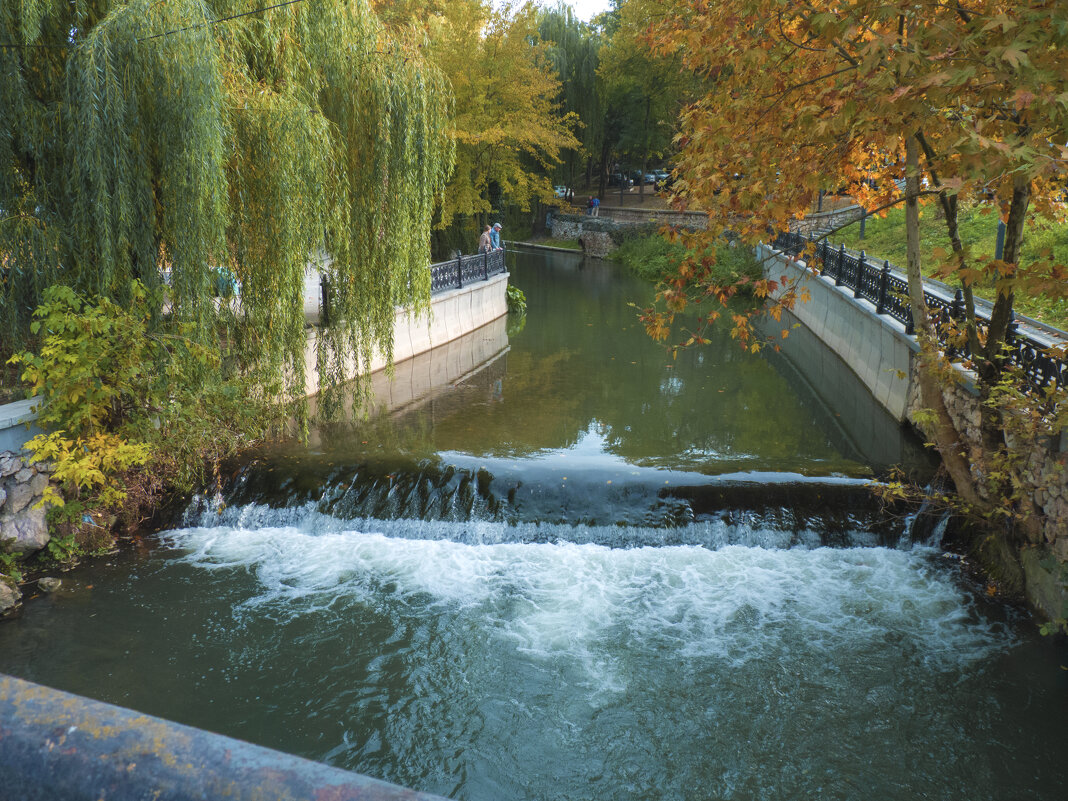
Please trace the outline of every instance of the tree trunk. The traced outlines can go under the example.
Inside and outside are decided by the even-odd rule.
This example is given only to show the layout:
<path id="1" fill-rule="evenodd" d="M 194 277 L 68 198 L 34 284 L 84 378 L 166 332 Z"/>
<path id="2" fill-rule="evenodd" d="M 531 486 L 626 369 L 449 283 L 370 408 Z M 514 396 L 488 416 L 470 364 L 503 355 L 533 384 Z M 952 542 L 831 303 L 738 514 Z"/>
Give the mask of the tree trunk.
<path id="1" fill-rule="evenodd" d="M 920 191 L 919 144 L 917 137 L 911 134 L 906 137 L 905 148 L 906 152 L 905 205 L 908 291 L 913 318 L 920 349 L 917 371 L 921 404 L 933 413 L 932 438 L 958 494 L 969 504 L 982 505 L 962 442 L 946 406 L 939 377 L 941 358 L 926 309 L 924 298 L 919 235 L 919 208 L 918 199 Z"/>
<path id="2" fill-rule="evenodd" d="M 598 189 L 597 197 L 604 199 L 606 191 L 607 166 L 610 155 L 610 147 L 606 141 L 601 150 L 601 157 L 599 170 Z"/>

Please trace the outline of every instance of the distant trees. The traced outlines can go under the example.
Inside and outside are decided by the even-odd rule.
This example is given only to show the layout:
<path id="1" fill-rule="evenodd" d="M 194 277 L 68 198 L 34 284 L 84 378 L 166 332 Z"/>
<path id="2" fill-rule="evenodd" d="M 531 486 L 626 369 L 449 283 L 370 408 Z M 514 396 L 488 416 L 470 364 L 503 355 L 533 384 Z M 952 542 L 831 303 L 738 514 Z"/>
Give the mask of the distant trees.
<path id="1" fill-rule="evenodd" d="M 683 70 L 679 53 L 657 53 L 650 50 L 644 40 L 651 13 L 656 13 L 656 6 L 643 0 L 629 0 L 617 10 L 611 35 L 601 53 L 599 70 L 606 104 L 618 121 L 614 146 L 619 157 L 639 167 L 643 177 L 648 172 L 651 159 L 658 159 L 673 149 L 673 139 L 678 129 L 680 113 L 688 102 L 696 97 L 700 82 L 694 75 Z M 644 193 L 645 187 L 643 179 L 639 184 L 639 192 Z M 603 166 L 600 193 L 604 193 Z"/>
<path id="2" fill-rule="evenodd" d="M 547 55 L 560 82 L 561 90 L 559 97 L 562 107 L 576 116 L 579 123 L 576 133 L 580 143 L 564 151 L 563 158 L 567 186 L 574 186 L 579 173 L 585 173 L 587 182 L 592 174 L 594 159 L 598 158 L 610 129 L 606 117 L 605 98 L 598 72 L 599 56 L 604 40 L 601 28 L 578 20 L 569 6 L 560 5 L 555 8 L 541 10 L 538 19 L 538 35 L 547 46 Z"/>

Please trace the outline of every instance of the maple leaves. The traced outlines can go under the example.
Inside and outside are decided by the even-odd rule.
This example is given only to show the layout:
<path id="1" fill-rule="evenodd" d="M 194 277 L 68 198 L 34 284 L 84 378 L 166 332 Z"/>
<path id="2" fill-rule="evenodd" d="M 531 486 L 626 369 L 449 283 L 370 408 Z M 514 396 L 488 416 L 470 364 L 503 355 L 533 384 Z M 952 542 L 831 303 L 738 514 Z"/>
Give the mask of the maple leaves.
<path id="1" fill-rule="evenodd" d="M 926 255 L 918 250 L 919 204 L 938 202 L 948 252 L 935 255 L 944 277 L 961 282 L 968 312 L 965 333 L 983 398 L 999 384 L 1004 368 L 1002 349 L 1011 319 L 1014 295 L 1021 292 L 1064 292 L 1068 265 L 1021 260 L 1021 241 L 1028 214 L 1066 222 L 1065 185 L 1068 178 L 1068 25 L 1062 0 L 978 0 L 950 4 L 929 0 L 806 0 L 788 5 L 776 0 L 722 0 L 714 5 L 688 0 L 642 0 L 658 8 L 644 41 L 655 53 L 680 55 L 685 68 L 703 81 L 703 94 L 682 113 L 675 203 L 708 210 L 710 232 L 729 231 L 751 244 L 809 212 L 823 190 L 840 190 L 874 213 L 904 201 L 908 195 L 910 293 L 919 331 L 925 330 L 919 267 Z M 925 401 L 934 404 L 937 436 L 960 492 L 975 497 L 971 468 L 960 460 L 959 435 L 934 397 L 947 379 L 935 353 L 924 356 L 921 380 Z M 974 253 L 958 228 L 957 209 L 964 202 L 990 207 L 1007 224 L 1004 256 Z M 693 299 L 730 299 L 733 288 L 704 282 L 707 273 L 688 262 L 669 283 L 670 300 L 662 316 L 646 311 L 647 327 L 660 333 L 681 293 Z M 993 280 L 998 293 L 989 325 L 981 335 L 974 323 L 972 285 Z M 996 408 L 983 410 L 980 460 L 1006 445 Z M 754 347 L 747 320 L 735 318 L 732 332 L 748 348 Z M 785 286 L 771 314 L 799 298 Z"/>
<path id="2" fill-rule="evenodd" d="M 658 53 L 679 55 L 688 70 L 704 79 L 704 93 L 680 118 L 677 202 L 709 210 L 712 231 L 727 228 L 751 242 L 811 210 L 821 190 L 842 190 L 873 211 L 902 201 L 904 139 L 917 130 L 925 136 L 923 201 L 939 196 L 992 203 L 1006 220 L 1013 200 L 1013 176 L 1025 175 L 1030 188 L 1027 210 L 1064 220 L 1065 210 L 1059 188 L 1068 172 L 1062 143 L 1068 136 L 1068 31 L 1060 4 L 1047 0 L 1018 3 L 977 0 L 966 7 L 934 3 L 812 0 L 787 7 L 774 0 L 724 0 L 714 6 L 674 0 L 653 1 L 645 44 Z M 988 260 L 976 266 L 958 258 L 959 277 L 973 284 L 976 270 L 998 271 Z M 1028 288 L 1029 272 L 1024 265 L 1015 280 L 1017 292 Z"/>

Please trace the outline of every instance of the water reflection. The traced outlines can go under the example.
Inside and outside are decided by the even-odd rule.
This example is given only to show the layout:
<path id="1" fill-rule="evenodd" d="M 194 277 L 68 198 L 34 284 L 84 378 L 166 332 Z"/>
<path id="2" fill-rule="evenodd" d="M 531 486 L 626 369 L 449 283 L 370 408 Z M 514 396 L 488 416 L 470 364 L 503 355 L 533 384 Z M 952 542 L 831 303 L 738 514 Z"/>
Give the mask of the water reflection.
<path id="1" fill-rule="evenodd" d="M 815 393 L 798 370 L 782 366 L 788 356 L 744 353 L 724 325 L 713 329 L 709 346 L 679 353 L 677 360 L 645 334 L 633 307 L 650 301 L 652 289 L 613 264 L 559 253 L 510 253 L 511 281 L 527 294 L 527 323 L 509 338 L 507 353 L 461 382 L 451 382 L 449 397 L 376 417 L 368 424 L 316 432 L 314 442 L 336 457 L 358 458 L 369 449 L 398 448 L 416 458 L 486 457 L 556 462 L 561 470 L 581 459 L 585 469 L 615 472 L 621 463 L 633 467 L 715 474 L 752 470 L 789 472 L 805 475 L 877 476 L 893 463 L 928 471 L 929 463 L 916 441 L 875 404 L 858 411 L 883 432 L 882 440 L 851 434 L 824 398 Z M 853 392 L 847 371 L 836 378 L 831 398 Z"/>

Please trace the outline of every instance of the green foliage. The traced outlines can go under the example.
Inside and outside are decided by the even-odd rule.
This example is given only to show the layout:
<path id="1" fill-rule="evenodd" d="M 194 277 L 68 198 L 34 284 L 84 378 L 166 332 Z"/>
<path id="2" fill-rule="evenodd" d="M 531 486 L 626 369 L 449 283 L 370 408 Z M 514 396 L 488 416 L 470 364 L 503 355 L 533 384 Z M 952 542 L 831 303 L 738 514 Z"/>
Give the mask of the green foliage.
<path id="1" fill-rule="evenodd" d="M 39 350 L 17 353 L 10 362 L 21 365 L 29 393 L 42 399 L 37 422 L 47 431 L 26 444 L 35 460 L 53 464 L 52 477 L 63 493 L 47 487 L 41 504 L 66 508 L 67 522 L 81 525 L 85 512 L 118 510 L 127 498 L 126 483 L 132 471 L 153 461 L 180 489 L 190 486 L 206 458 L 215 462 L 245 436 L 259 432 L 274 419 L 261 404 L 245 396 L 242 382 L 218 382 L 215 370 L 220 360 L 217 350 L 199 344 L 189 336 L 194 325 L 172 321 L 152 326 L 152 310 L 159 305 L 138 281 L 128 289 L 132 302 L 124 307 L 105 297 L 89 301 L 62 284 L 47 289 L 32 325 L 40 340 Z"/>
<path id="2" fill-rule="evenodd" d="M 40 337 L 40 352 L 23 352 L 12 357 L 10 363 L 22 365 L 22 380 L 29 384 L 31 396 L 39 395 L 44 402 L 38 410 L 39 423 L 46 428 L 62 428 L 77 438 L 85 438 L 121 424 L 130 411 L 131 388 L 145 381 L 153 366 L 142 358 L 147 338 L 147 293 L 139 282 L 132 287 L 133 307 L 124 307 L 105 297 L 89 304 L 71 288 L 59 284 L 45 290 L 43 302 L 35 311 L 31 331 Z"/>
<path id="3" fill-rule="evenodd" d="M 54 535 L 50 538 L 47 547 L 50 556 L 57 562 L 64 563 L 69 562 L 79 555 L 80 551 L 73 531 L 62 536 Z"/>
<path id="4" fill-rule="evenodd" d="M 507 304 L 508 312 L 518 315 L 525 315 L 527 306 L 525 293 L 516 286 L 509 284 L 507 288 Z"/>
<path id="5" fill-rule="evenodd" d="M 131 289 L 132 307 L 123 307 L 104 297 L 90 304 L 67 286 L 59 285 L 45 289 L 43 304 L 35 311 L 31 330 L 40 337 L 40 351 L 16 354 L 10 361 L 23 367 L 22 378 L 29 386 L 29 394 L 41 398 L 37 423 L 47 430 L 26 444 L 34 460 L 54 464 L 53 477 L 71 498 L 87 497 L 105 508 L 116 505 L 126 494 L 111 482 L 118 475 L 149 460 L 149 448 L 144 442 L 132 442 L 115 433 L 134 418 L 141 418 L 150 401 L 160 402 L 154 392 L 157 361 L 153 356 L 159 342 L 147 337 L 148 310 L 147 293 L 138 281 Z M 64 498 L 49 485 L 40 504 L 63 506 Z"/>
<path id="6" fill-rule="evenodd" d="M 0 551 L 0 581 L 8 580 L 16 585 L 22 581 L 23 575 L 19 564 L 17 555 Z"/>
<path id="7" fill-rule="evenodd" d="M 654 283 L 659 282 L 675 268 L 685 255 L 686 250 L 682 245 L 670 242 L 660 235 L 654 234 L 627 238 L 613 251 L 609 254 L 609 258 L 625 266 L 641 278 Z"/>
<path id="8" fill-rule="evenodd" d="M 700 251 L 691 250 L 679 242 L 673 242 L 658 234 L 647 234 L 625 238 L 617 249 L 610 254 L 609 258 L 626 266 L 639 276 L 649 281 L 657 283 L 678 270 L 678 265 L 686 258 L 709 261 L 709 273 L 722 285 L 731 285 L 743 279 L 752 282 L 762 277 L 762 268 L 751 250 L 744 246 L 721 240 L 711 251 L 704 249 Z"/>
<path id="9" fill-rule="evenodd" d="M 425 62 L 417 42 L 388 36 L 365 0 L 317 0 L 255 13 L 232 0 L 91 0 L 85 3 L 0 1 L 0 42 L 17 44 L 0 52 L 0 272 L 0 338 L 11 350 L 27 345 L 28 315 L 51 284 L 63 283 L 81 295 L 130 304 L 134 278 L 150 290 L 149 333 L 161 332 L 172 320 L 186 327 L 183 337 L 209 346 L 225 336 L 229 365 L 267 396 L 292 400 L 299 414 L 305 386 L 303 279 L 308 260 L 320 253 L 333 290 L 332 328 L 319 338 L 318 366 L 323 383 L 338 383 L 353 357 L 366 366 L 375 347 L 390 355 L 394 304 L 424 305 L 429 299 L 428 251 L 432 209 L 453 164 L 454 145 L 448 132 L 449 88 L 441 72 Z M 231 271 L 241 285 L 241 305 L 214 301 L 221 268 Z"/>
<path id="10" fill-rule="evenodd" d="M 1059 618 L 1042 623 L 1039 627 L 1039 631 L 1042 636 L 1051 636 L 1062 632 L 1068 629 L 1068 618 Z"/>

